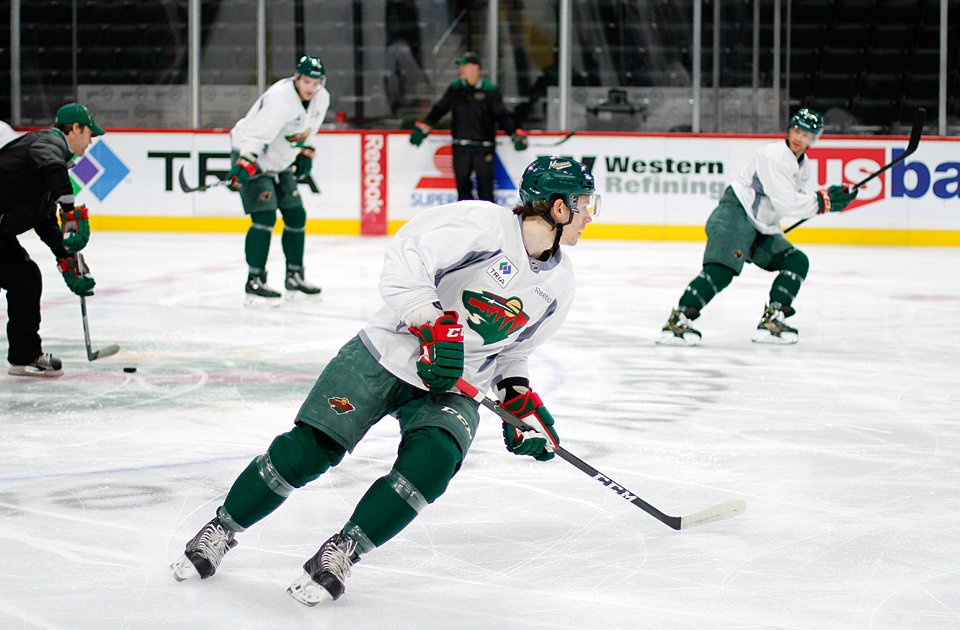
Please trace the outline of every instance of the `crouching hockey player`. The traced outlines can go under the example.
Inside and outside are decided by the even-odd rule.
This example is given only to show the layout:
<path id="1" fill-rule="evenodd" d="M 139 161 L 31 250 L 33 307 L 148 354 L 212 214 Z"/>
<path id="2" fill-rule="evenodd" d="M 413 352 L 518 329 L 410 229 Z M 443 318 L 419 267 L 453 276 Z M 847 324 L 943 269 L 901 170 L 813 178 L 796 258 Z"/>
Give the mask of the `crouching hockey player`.
<path id="1" fill-rule="evenodd" d="M 706 224 L 707 243 L 701 273 L 689 283 L 663 328 L 658 344 L 675 345 L 699 345 L 702 334 L 691 325 L 698 318 L 703 308 L 741 272 L 746 261 L 766 270 L 777 272 L 753 340 L 760 343 L 792 344 L 798 342 L 798 331 L 783 320 L 796 313 L 792 305 L 808 272 L 808 257 L 786 239 L 780 223 L 785 217 L 806 218 L 822 213 L 843 211 L 857 195 L 858 189 L 837 185 L 811 193 L 803 192 L 811 171 L 804 153 L 819 137 L 823 129 L 823 117 L 817 112 L 804 107 L 791 118 L 786 140 L 768 144 L 757 151 L 738 177 L 728 186 Z"/>
<path id="2" fill-rule="evenodd" d="M 294 429 L 275 438 L 265 453 L 255 458 L 234 482 L 216 516 L 186 544 L 185 552 L 171 567 L 177 580 L 213 577 L 225 553 L 237 544 L 235 537 L 274 511 L 295 489 L 313 481 L 352 451 L 370 427 L 389 414 L 399 421 L 402 437 L 393 469 L 372 484 L 342 529 L 325 541 L 287 592 L 306 606 L 340 598 L 353 566 L 363 557 L 401 532 L 425 507 L 438 499 L 463 463 L 479 424 L 478 403 L 453 389 L 461 376 L 484 391 L 494 383 L 504 407 L 536 428 L 524 434 L 503 423 L 506 450 L 543 461 L 551 459 L 559 439 L 550 413 L 530 386 L 527 366 L 530 352 L 558 329 L 569 311 L 574 293 L 573 269 L 561 246 L 574 246 L 600 206 L 592 176 L 583 164 L 567 158 L 541 157 L 525 168 L 520 185 L 521 205 L 511 210 L 483 201 L 462 201 L 422 212 L 403 227 L 388 245 L 379 287 L 386 306 L 328 363 L 296 416 Z"/>

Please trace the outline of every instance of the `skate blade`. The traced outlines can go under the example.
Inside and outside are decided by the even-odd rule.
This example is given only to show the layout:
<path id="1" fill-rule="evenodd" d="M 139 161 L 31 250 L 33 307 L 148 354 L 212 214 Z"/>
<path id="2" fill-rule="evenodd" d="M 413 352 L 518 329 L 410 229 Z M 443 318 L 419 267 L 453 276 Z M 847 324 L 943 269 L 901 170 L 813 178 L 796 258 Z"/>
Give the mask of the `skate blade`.
<path id="1" fill-rule="evenodd" d="M 758 343 L 774 345 L 790 345 L 798 342 L 798 335 L 795 333 L 791 333 L 785 332 L 778 336 L 771 334 L 769 331 L 765 330 L 757 330 L 752 339 L 753 343 Z"/>
<path id="2" fill-rule="evenodd" d="M 301 299 L 310 300 L 318 300 L 322 298 L 322 291 L 315 293 L 308 293 L 295 289 L 287 289 L 284 294 L 284 298 L 289 301 Z"/>
<path id="3" fill-rule="evenodd" d="M 63 373 L 62 369 L 58 370 L 45 370 L 29 366 L 11 366 L 8 370 L 8 375 L 19 376 L 42 377 L 57 377 L 62 375 Z"/>
<path id="4" fill-rule="evenodd" d="M 181 555 L 181 557 L 176 561 L 170 564 L 170 568 L 176 581 L 181 582 L 193 579 L 199 579 L 201 576 L 192 563 L 185 555 Z"/>
<path id="5" fill-rule="evenodd" d="M 307 606 L 311 607 L 321 603 L 334 600 L 329 592 L 315 581 L 305 572 L 288 587 L 287 592 L 293 599 Z"/>
<path id="6" fill-rule="evenodd" d="M 675 346 L 683 346 L 690 347 L 700 345 L 701 339 L 698 335 L 687 334 L 682 337 L 678 337 L 671 332 L 664 332 L 661 337 L 655 340 L 656 345 Z"/>
<path id="7" fill-rule="evenodd" d="M 244 306 L 256 308 L 276 308 L 282 305 L 283 301 L 279 296 L 276 298 L 267 298 L 248 294 L 245 297 Z"/>

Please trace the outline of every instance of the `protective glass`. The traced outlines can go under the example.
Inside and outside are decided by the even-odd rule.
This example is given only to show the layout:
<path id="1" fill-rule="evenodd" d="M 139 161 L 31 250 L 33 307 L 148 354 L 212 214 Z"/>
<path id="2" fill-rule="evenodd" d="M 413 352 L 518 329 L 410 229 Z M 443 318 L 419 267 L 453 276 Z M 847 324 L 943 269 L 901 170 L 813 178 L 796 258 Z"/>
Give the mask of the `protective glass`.
<path id="1" fill-rule="evenodd" d="M 579 214 L 585 214 L 592 218 L 596 218 L 600 210 L 600 194 L 594 193 L 572 193 L 568 195 L 567 204 L 570 209 Z"/>

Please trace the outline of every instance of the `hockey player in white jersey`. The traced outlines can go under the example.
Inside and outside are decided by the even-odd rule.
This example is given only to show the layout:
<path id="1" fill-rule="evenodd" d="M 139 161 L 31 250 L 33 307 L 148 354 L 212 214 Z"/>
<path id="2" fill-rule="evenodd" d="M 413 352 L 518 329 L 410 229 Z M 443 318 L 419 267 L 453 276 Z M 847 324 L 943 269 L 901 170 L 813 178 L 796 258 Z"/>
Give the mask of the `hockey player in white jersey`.
<path id="1" fill-rule="evenodd" d="M 214 518 L 187 544 L 184 555 L 171 565 L 176 579 L 213 576 L 225 553 L 238 543 L 234 537 L 275 510 L 293 490 L 311 482 L 352 452 L 369 428 L 389 414 L 399 421 L 402 438 L 393 467 L 369 488 L 342 529 L 323 543 L 318 552 L 303 565 L 304 572 L 287 591 L 307 606 L 340 598 L 353 565 L 364 555 L 387 542 L 411 522 L 421 510 L 441 496 L 461 466 L 478 429 L 478 404 L 454 389 L 461 376 L 484 392 L 494 384 L 504 407 L 536 429 L 523 434 L 503 423 L 503 436 L 508 451 L 543 461 L 550 460 L 559 441 L 552 416 L 531 387 L 528 370 L 530 352 L 558 329 L 570 309 L 574 294 L 573 269 L 563 247 L 575 245 L 600 206 L 593 178 L 585 166 L 569 158 L 540 157 L 525 169 L 520 186 L 521 205 L 512 210 L 484 201 L 462 201 L 421 212 L 388 243 L 379 288 L 385 305 L 325 368 L 296 416 L 294 429 L 275 438 L 266 452 L 254 459 L 238 477 Z"/>
<path id="2" fill-rule="evenodd" d="M 281 240 L 286 262 L 285 288 L 291 297 L 297 293 L 315 295 L 321 292 L 320 288 L 307 283 L 304 279 L 303 261 L 306 215 L 297 186 L 298 180 L 305 180 L 310 174 L 315 153 L 312 141 L 326 114 L 331 99 L 325 87 L 326 69 L 318 56 L 303 56 L 296 65 L 294 75 L 276 82 L 257 99 L 244 118 L 237 122 L 230 133 L 233 165 L 226 178 L 230 188 L 239 192 L 245 213 L 251 217 L 252 223 L 245 238 L 245 253 L 249 272 L 245 290 L 249 303 L 280 298 L 281 294 L 266 284 L 266 265 L 277 209 L 283 217 L 284 228 Z"/>
<path id="3" fill-rule="evenodd" d="M 857 195 L 858 190 L 837 184 L 813 193 L 804 192 L 811 172 L 805 154 L 823 132 L 823 118 L 818 112 L 803 107 L 791 118 L 786 139 L 768 144 L 756 152 L 749 163 L 727 188 L 706 224 L 707 243 L 701 273 L 689 283 L 663 328 L 657 343 L 671 345 L 699 345 L 702 334 L 690 324 L 698 318 L 703 308 L 741 272 L 746 261 L 766 270 L 778 272 L 769 293 L 769 298 L 753 338 L 754 342 L 788 344 L 798 342 L 798 331 L 783 320 L 795 313 L 792 304 L 808 272 L 809 264 L 807 256 L 785 239 L 781 224 L 783 218 L 807 218 L 821 213 L 842 211 Z"/>

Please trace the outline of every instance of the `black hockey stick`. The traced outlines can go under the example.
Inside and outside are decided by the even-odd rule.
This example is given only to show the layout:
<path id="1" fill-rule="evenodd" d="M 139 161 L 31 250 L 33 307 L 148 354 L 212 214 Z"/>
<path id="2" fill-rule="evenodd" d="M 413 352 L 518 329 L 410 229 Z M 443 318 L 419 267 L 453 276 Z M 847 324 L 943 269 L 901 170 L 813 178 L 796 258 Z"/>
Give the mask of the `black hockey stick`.
<path id="1" fill-rule="evenodd" d="M 584 473 L 615 492 L 622 498 L 628 501 L 675 530 L 681 530 L 733 517 L 745 511 L 746 505 L 744 501 L 739 499 L 731 500 L 686 516 L 672 516 L 666 514 L 574 455 L 561 446 L 557 446 L 555 450 L 556 455 L 574 466 Z M 496 402 L 485 396 L 476 388 L 460 378 L 456 385 L 457 389 L 496 414 L 508 423 L 525 432 L 533 429 L 504 409 Z"/>
<path id="2" fill-rule="evenodd" d="M 202 184 L 195 187 L 188 184 L 185 177 L 184 171 L 184 167 L 182 166 L 179 172 L 179 184 L 184 192 L 189 193 L 209 190 L 209 189 L 222 186 L 227 185 L 227 180 L 219 180 L 210 184 Z"/>
<path id="3" fill-rule="evenodd" d="M 530 141 L 528 135 L 528 147 L 533 148 L 547 148 L 559 146 L 567 141 L 577 133 L 576 131 L 570 131 L 556 141 L 539 143 Z M 452 138 L 442 137 L 432 137 L 428 140 L 433 143 L 448 144 L 453 144 Z"/>
<path id="4" fill-rule="evenodd" d="M 896 158 L 853 186 L 854 189 L 858 189 L 871 180 L 898 163 L 902 161 L 912 154 L 917 150 L 921 137 L 926 114 L 925 108 L 921 107 L 916 110 L 914 117 L 908 144 L 905 150 Z M 809 217 L 801 220 L 784 230 L 785 234 L 814 217 Z"/>
<path id="5" fill-rule="evenodd" d="M 114 355 L 120 350 L 119 346 L 114 344 L 109 345 L 99 350 L 93 351 L 90 335 L 85 297 L 81 294 L 80 300 L 82 319 L 86 350 L 88 361 L 93 361 L 97 359 Z M 87 275 L 89 271 L 83 259 L 82 255 L 77 253 L 77 266 L 78 272 L 82 275 Z"/>

